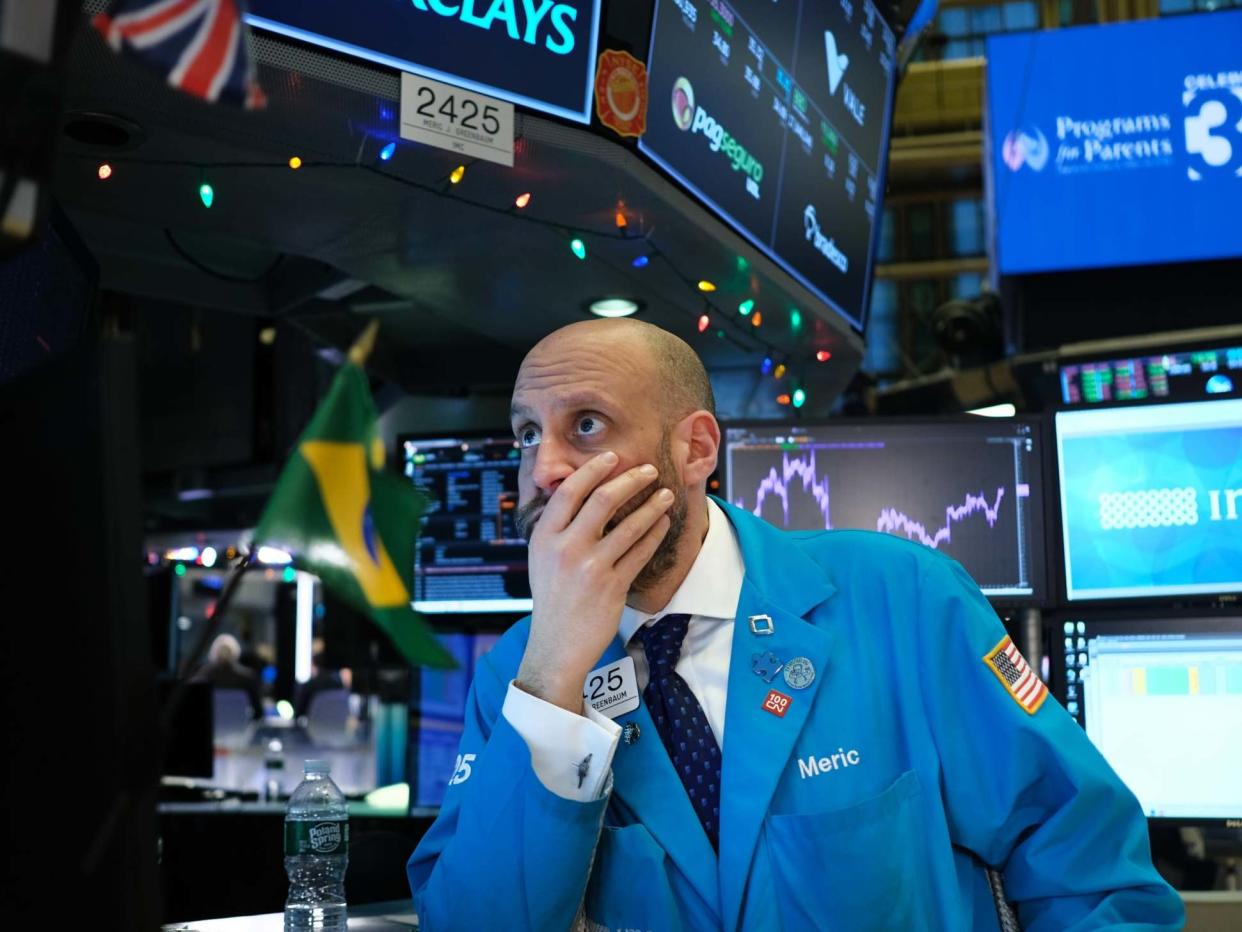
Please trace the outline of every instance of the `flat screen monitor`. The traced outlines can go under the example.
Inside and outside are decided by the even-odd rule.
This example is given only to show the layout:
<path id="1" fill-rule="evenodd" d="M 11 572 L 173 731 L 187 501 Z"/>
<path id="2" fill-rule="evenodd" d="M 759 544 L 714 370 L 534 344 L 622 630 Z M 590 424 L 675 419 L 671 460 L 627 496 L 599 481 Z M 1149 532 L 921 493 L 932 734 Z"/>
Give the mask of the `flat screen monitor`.
<path id="1" fill-rule="evenodd" d="M 1055 421 L 1065 588 L 1067 600 L 1114 599 L 1199 596 L 1209 598 L 1242 591 L 1242 399 L 1222 400 L 1057 412 Z"/>
<path id="2" fill-rule="evenodd" d="M 1242 763 L 1242 709 L 1242 616 L 1190 617 L 1104 617 L 1070 613 L 1054 621 L 1053 682 L 1063 704 L 1135 795 L 1148 817 L 1215 823 L 1242 819 L 1242 792 L 1238 792 Z"/>
<path id="3" fill-rule="evenodd" d="M 487 436 L 402 437 L 399 441 L 405 474 L 431 496 L 415 550 L 413 608 L 423 613 L 452 613 L 527 612 L 532 609 L 531 593 L 527 576 L 527 543 L 517 530 L 515 519 L 518 495 L 517 476 L 521 455 L 511 434 L 501 433 Z"/>
<path id="4" fill-rule="evenodd" d="M 857 329 L 864 327 L 889 139 L 894 77 L 895 33 L 869 0 L 657 0 L 649 57 L 649 108 L 646 133 L 638 141 L 643 153 Z"/>
<path id="5" fill-rule="evenodd" d="M 1236 207 L 1242 195 L 1242 83 L 1237 52 L 1242 43 L 1242 11 L 1219 12 L 987 37 L 987 180 L 995 219 L 996 265 L 1003 275 L 1227 258 L 1242 256 L 1242 229 Z"/>
<path id="6" fill-rule="evenodd" d="M 1070 408 L 1130 402 L 1192 401 L 1218 397 L 1242 397 L 1242 346 L 1223 346 L 1152 354 L 1134 354 L 1106 359 L 1067 362 L 1060 366 L 1059 375 L 1062 405 Z"/>
<path id="7" fill-rule="evenodd" d="M 1040 601 L 1044 594 L 1043 536 L 1040 425 L 1035 420 L 973 417 L 965 420 L 835 422 L 816 425 L 777 423 L 725 426 L 724 483 L 728 500 L 784 529 L 863 529 L 888 533 L 945 553 L 962 564 L 987 596 L 1004 601 Z"/>
<path id="8" fill-rule="evenodd" d="M 410 810 L 423 810 L 440 806 L 448 783 L 460 772 L 462 763 L 458 756 L 464 725 L 467 695 L 480 659 L 498 640 L 499 634 L 473 633 L 443 633 L 436 636 L 458 662 L 459 669 L 447 671 L 420 668 L 416 674 L 410 704 L 407 775 L 410 787 Z"/>

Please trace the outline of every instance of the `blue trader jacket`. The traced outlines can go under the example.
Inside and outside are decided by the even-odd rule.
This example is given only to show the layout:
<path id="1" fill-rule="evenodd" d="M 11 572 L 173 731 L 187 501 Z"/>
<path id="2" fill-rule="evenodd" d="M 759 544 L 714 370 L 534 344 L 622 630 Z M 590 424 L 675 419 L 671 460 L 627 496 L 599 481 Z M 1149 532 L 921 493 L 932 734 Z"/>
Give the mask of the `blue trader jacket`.
<path id="1" fill-rule="evenodd" d="M 1025 932 L 1181 929 L 1182 901 L 1152 867 L 1145 819 L 1136 801 L 1067 713 L 1050 698 L 1030 715 L 983 660 L 1005 637 L 1003 625 L 959 564 L 916 544 L 866 531 L 785 532 L 720 501 L 737 534 L 746 569 L 735 622 L 724 731 L 719 856 L 713 851 L 644 706 L 615 719 L 640 725 L 639 741 L 617 746 L 611 793 L 591 804 L 567 800 L 547 791 L 532 769 L 528 747 L 500 712 L 529 635 L 529 619 L 517 623 L 481 661 L 470 693 L 460 751 L 469 757 L 407 868 L 423 930 L 599 930 L 994 930 L 999 928 L 984 865 L 1000 869 Z M 754 673 L 752 655 L 771 651 L 784 661 L 807 658 L 816 676 L 801 690 Z M 763 708 L 772 687 L 792 697 L 783 717 Z M 771 635 L 753 634 L 748 617 L 766 614 L 774 623 Z M 618 638 L 599 663 L 626 656 Z"/>

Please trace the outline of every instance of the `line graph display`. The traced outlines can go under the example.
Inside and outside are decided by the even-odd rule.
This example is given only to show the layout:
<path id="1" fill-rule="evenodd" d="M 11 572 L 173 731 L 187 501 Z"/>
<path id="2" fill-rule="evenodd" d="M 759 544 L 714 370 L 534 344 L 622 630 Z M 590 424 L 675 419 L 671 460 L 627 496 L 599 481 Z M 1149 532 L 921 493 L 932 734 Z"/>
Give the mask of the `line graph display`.
<path id="1" fill-rule="evenodd" d="M 903 535 L 934 549 L 952 539 L 952 528 L 955 523 L 978 512 L 982 512 L 990 528 L 995 528 L 1000 516 L 1000 506 L 1004 497 L 1005 487 L 997 487 L 995 502 L 989 507 L 986 497 L 967 493 L 964 504 L 957 506 L 951 505 L 946 507 L 944 525 L 930 535 L 926 527 L 898 510 L 889 508 L 883 509 L 877 523 L 876 531 Z"/>
<path id="2" fill-rule="evenodd" d="M 1035 599 L 1042 597 L 1042 507 L 1039 497 L 1038 425 L 1027 421 L 974 419 L 969 422 L 945 421 L 852 424 L 733 426 L 725 431 L 725 483 L 728 500 L 779 527 L 795 530 L 865 529 L 899 536 L 958 559 L 989 597 Z"/>
<path id="3" fill-rule="evenodd" d="M 812 449 L 807 457 L 783 455 L 780 470 L 773 466 L 760 483 L 756 493 L 755 514 L 762 514 L 763 505 L 768 495 L 776 496 L 782 501 L 783 526 L 789 527 L 789 494 L 792 480 L 800 478 L 802 490 L 813 497 L 823 517 L 825 529 L 831 526 L 830 490 L 828 477 L 819 478 L 816 470 L 815 453 Z"/>

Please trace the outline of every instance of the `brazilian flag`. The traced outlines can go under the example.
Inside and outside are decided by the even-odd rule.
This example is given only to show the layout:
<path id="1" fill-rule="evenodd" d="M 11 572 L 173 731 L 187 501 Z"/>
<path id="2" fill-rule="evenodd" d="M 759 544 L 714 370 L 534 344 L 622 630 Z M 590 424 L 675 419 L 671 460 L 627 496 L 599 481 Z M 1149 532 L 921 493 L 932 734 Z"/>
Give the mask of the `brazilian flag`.
<path id="1" fill-rule="evenodd" d="M 339 597 L 371 616 L 412 665 L 451 668 L 457 665 L 410 606 L 415 545 L 425 504 L 424 497 L 406 480 L 385 470 L 385 451 L 377 429 L 377 414 L 362 365 L 373 345 L 377 324 L 373 322 L 355 344 L 284 468 L 257 527 L 253 546 L 268 545 L 290 552 L 295 568 L 314 574 Z"/>

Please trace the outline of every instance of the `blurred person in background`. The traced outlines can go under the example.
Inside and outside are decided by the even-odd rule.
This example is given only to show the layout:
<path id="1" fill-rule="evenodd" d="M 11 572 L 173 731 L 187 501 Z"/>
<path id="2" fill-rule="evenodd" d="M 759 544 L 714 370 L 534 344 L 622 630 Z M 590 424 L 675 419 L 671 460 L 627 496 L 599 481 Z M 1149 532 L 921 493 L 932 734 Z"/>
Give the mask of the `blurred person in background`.
<path id="1" fill-rule="evenodd" d="M 241 646 L 237 638 L 230 634 L 221 634 L 215 638 L 209 650 L 207 661 L 192 678 L 196 682 L 209 682 L 216 689 L 237 689 L 245 691 L 249 698 L 253 718 L 262 717 L 263 709 L 259 678 L 254 671 L 240 664 Z"/>

